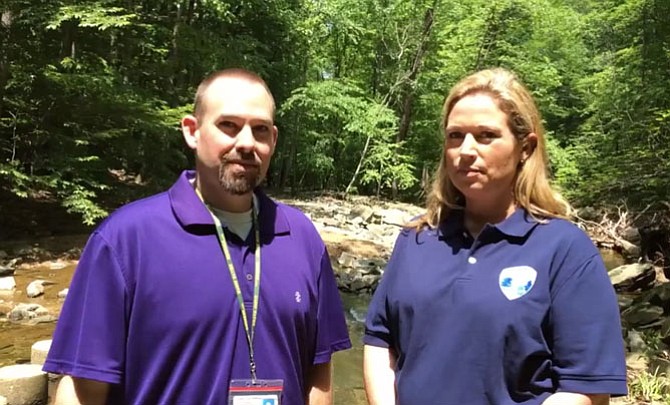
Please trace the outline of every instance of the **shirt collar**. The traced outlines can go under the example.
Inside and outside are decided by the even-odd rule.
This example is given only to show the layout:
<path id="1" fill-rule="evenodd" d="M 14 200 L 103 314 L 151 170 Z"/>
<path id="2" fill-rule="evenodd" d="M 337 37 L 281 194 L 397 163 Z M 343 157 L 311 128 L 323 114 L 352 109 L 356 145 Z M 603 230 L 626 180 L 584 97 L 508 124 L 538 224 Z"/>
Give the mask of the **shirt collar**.
<path id="1" fill-rule="evenodd" d="M 524 209 L 519 207 L 515 209 L 512 215 L 496 225 L 488 225 L 491 227 L 510 237 L 525 237 L 539 222 L 531 217 Z M 446 238 L 465 232 L 464 219 L 464 211 L 461 209 L 452 209 L 449 213 L 448 217 L 441 223 L 437 230 L 438 234 Z"/>
<path id="2" fill-rule="evenodd" d="M 214 224 L 211 215 L 205 206 L 196 194 L 191 182 L 195 177 L 195 172 L 189 170 L 181 173 L 178 179 L 168 191 L 169 198 L 173 213 L 182 227 L 187 228 L 198 226 L 204 226 L 214 228 Z M 290 232 L 288 220 L 278 204 L 267 196 L 264 192 L 258 188 L 253 191 L 257 197 L 259 212 L 260 233 L 264 236 L 269 235 L 274 235 Z"/>

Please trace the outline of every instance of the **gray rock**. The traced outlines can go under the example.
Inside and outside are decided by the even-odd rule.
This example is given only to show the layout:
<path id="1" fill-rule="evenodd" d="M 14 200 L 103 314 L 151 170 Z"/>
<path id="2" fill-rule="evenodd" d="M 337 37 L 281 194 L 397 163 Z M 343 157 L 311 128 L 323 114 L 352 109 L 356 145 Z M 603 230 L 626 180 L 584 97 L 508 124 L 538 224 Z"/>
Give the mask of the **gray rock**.
<path id="1" fill-rule="evenodd" d="M 666 309 L 666 312 L 670 312 L 670 283 L 665 283 L 658 285 L 649 290 L 644 292 L 634 299 L 634 304 L 648 302 L 652 304 Z M 619 297 L 626 297 L 620 294 Z"/>
<path id="2" fill-rule="evenodd" d="M 33 298 L 42 295 L 44 292 L 44 288 L 45 280 L 36 280 L 34 281 L 33 281 L 28 285 L 26 289 L 27 295 L 28 297 Z"/>
<path id="3" fill-rule="evenodd" d="M 15 258 L 6 263 L 7 264 L 0 265 L 0 277 L 10 276 L 14 274 L 15 270 L 15 265 L 19 259 Z"/>
<path id="4" fill-rule="evenodd" d="M 358 205 L 353 207 L 352 208 L 349 215 L 350 220 L 354 220 L 355 218 L 359 218 L 366 222 L 370 221 L 374 214 L 374 211 L 372 207 L 365 205 Z"/>
<path id="5" fill-rule="evenodd" d="M 340 254 L 340 256 L 338 259 L 338 264 L 343 267 L 350 268 L 354 268 L 356 263 L 358 259 L 353 255 L 345 251 Z"/>
<path id="6" fill-rule="evenodd" d="M 334 218 L 326 218 L 322 221 L 324 225 L 324 226 L 337 227 L 339 227 L 341 223 L 336 219 Z"/>
<path id="7" fill-rule="evenodd" d="M 594 221 L 599 221 L 601 216 L 597 211 L 597 210 L 592 207 L 584 207 L 577 210 L 577 215 L 583 219 L 585 220 Z"/>
<path id="8" fill-rule="evenodd" d="M 648 288 L 655 280 L 656 274 L 652 265 L 648 263 L 635 263 L 632 264 L 620 266 L 609 272 L 609 276 L 612 283 L 617 291 L 624 291 L 631 292 L 640 289 Z"/>
<path id="9" fill-rule="evenodd" d="M 0 277 L 0 291 L 12 291 L 16 288 L 16 284 L 15 280 L 13 276 L 7 276 L 3 277 Z"/>
<path id="10" fill-rule="evenodd" d="M 360 259 L 356 263 L 355 269 L 360 276 L 373 275 L 380 276 L 382 273 L 381 269 L 385 267 L 386 261 L 378 259 Z"/>
<path id="11" fill-rule="evenodd" d="M 639 327 L 659 322 L 663 314 L 663 309 L 657 306 L 652 305 L 648 303 L 643 303 L 641 304 L 632 306 L 621 313 L 622 317 L 627 324 L 633 327 Z"/>
<path id="12" fill-rule="evenodd" d="M 633 244 L 639 245 L 641 241 L 641 235 L 639 231 L 636 227 L 629 227 L 625 229 L 621 232 L 621 237 L 627 241 Z"/>
<path id="13" fill-rule="evenodd" d="M 19 321 L 26 320 L 30 319 L 31 315 L 31 313 L 25 309 L 19 308 L 15 308 L 8 314 L 8 319 L 12 321 Z"/>
<path id="14" fill-rule="evenodd" d="M 641 251 L 641 247 L 630 242 L 625 240 L 621 240 L 617 242 L 620 246 L 625 256 L 633 258 L 637 258 L 640 257 Z"/>
<path id="15" fill-rule="evenodd" d="M 64 268 L 68 265 L 64 262 L 60 261 L 52 261 L 51 263 L 50 261 L 49 268 L 52 270 L 59 270 Z"/>
<path id="16" fill-rule="evenodd" d="M 7 405 L 46 405 L 48 398 L 47 373 L 41 370 L 41 365 L 20 364 L 7 366 L 0 368 L 0 391 L 7 401 Z"/>
<path id="17" fill-rule="evenodd" d="M 404 211 L 397 209 L 384 209 L 376 212 L 375 215 L 379 217 L 382 224 L 394 225 L 399 226 L 404 226 L 410 220 L 412 216 Z"/>
<path id="18" fill-rule="evenodd" d="M 45 315 L 37 316 L 27 321 L 26 324 L 30 325 L 34 325 L 44 323 L 51 323 L 56 322 L 58 318 L 52 315 Z"/>
<path id="19" fill-rule="evenodd" d="M 627 338 L 628 346 L 631 352 L 638 353 L 644 353 L 648 347 L 644 341 L 642 337 L 642 333 L 638 331 L 634 330 L 630 330 L 627 334 Z"/>
<path id="20" fill-rule="evenodd" d="M 66 288 L 58 292 L 57 297 L 65 299 L 69 291 L 69 288 Z"/>
<path id="21" fill-rule="evenodd" d="M 7 317 L 12 321 L 18 322 L 19 321 L 25 321 L 43 316 L 48 315 L 48 310 L 42 306 L 38 304 L 32 303 L 18 303 L 12 310 Z"/>

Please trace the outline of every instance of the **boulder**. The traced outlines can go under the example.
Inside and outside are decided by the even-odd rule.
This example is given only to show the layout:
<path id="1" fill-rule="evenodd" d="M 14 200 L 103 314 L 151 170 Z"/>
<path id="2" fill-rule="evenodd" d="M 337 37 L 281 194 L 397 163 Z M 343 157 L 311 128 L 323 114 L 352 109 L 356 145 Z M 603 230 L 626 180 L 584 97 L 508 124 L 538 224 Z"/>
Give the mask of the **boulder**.
<path id="1" fill-rule="evenodd" d="M 0 277 L 0 291 L 12 291 L 16 288 L 16 284 L 15 280 L 13 276 L 7 276 L 3 277 Z"/>
<path id="2" fill-rule="evenodd" d="M 46 405 L 48 397 L 48 384 L 47 373 L 41 370 L 41 365 L 22 364 L 20 365 L 11 365 L 0 368 L 0 391 L 7 401 L 7 405 Z"/>
<path id="3" fill-rule="evenodd" d="M 616 290 L 620 292 L 630 292 L 649 287 L 655 280 L 656 276 L 653 266 L 649 263 L 635 263 L 617 267 L 609 272 L 610 279 Z"/>
<path id="4" fill-rule="evenodd" d="M 45 292 L 44 291 L 45 280 L 34 280 L 27 286 L 26 291 L 28 297 L 33 298 L 41 295 Z"/>
<path id="5" fill-rule="evenodd" d="M 649 349 L 643 338 L 642 333 L 636 330 L 629 330 L 626 337 L 627 345 L 630 352 L 637 353 L 644 353 Z"/>
<path id="6" fill-rule="evenodd" d="M 48 315 L 48 310 L 40 305 L 32 303 L 28 304 L 24 303 L 18 303 L 12 310 L 9 314 L 8 318 L 13 321 L 25 321 L 43 316 Z"/>
<path id="7" fill-rule="evenodd" d="M 375 211 L 375 215 L 380 218 L 380 223 L 385 224 L 399 226 L 403 226 L 411 220 L 412 216 L 404 211 L 397 209 L 384 209 L 376 212 Z"/>
<path id="8" fill-rule="evenodd" d="M 340 266 L 348 268 L 354 268 L 355 265 L 357 261 L 357 257 L 345 251 L 343 251 L 337 261 Z"/>
<path id="9" fill-rule="evenodd" d="M 59 270 L 64 268 L 68 265 L 65 262 L 58 260 L 55 261 L 51 261 L 49 264 L 49 268 L 52 270 Z"/>
<path id="10" fill-rule="evenodd" d="M 625 240 L 619 240 L 618 243 L 624 255 L 631 258 L 636 258 L 640 257 L 641 253 L 641 248 L 637 245 Z"/>
<path id="11" fill-rule="evenodd" d="M 50 338 L 49 340 L 43 340 L 35 342 L 31 347 L 31 364 L 43 365 L 45 361 L 52 342 Z"/>
<path id="12" fill-rule="evenodd" d="M 636 245 L 640 244 L 641 240 L 641 235 L 639 230 L 635 227 L 627 227 L 622 231 L 621 236 L 623 239 L 631 243 Z"/>
<path id="13" fill-rule="evenodd" d="M 357 218 L 361 218 L 363 222 L 369 222 L 372 217 L 374 213 L 373 208 L 367 205 L 362 204 L 352 207 L 349 214 L 349 219 L 353 221 Z"/>
<path id="14" fill-rule="evenodd" d="M 640 303 L 640 304 L 631 306 L 622 312 L 621 315 L 624 322 L 631 327 L 636 327 L 649 326 L 662 323 L 663 310 L 662 308 L 648 303 Z"/>

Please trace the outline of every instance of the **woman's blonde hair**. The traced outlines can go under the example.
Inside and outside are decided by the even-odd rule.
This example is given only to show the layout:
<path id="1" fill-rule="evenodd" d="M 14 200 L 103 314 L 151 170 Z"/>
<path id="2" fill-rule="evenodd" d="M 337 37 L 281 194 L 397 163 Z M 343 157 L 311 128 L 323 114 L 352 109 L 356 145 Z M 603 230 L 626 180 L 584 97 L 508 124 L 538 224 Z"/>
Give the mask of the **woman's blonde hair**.
<path id="1" fill-rule="evenodd" d="M 546 149 L 545 136 L 540 114 L 530 93 L 513 73 L 501 68 L 496 68 L 479 71 L 463 79 L 452 88 L 444 104 L 440 129 L 444 133 L 449 115 L 456 103 L 466 96 L 478 93 L 490 95 L 497 103 L 498 107 L 507 115 L 509 128 L 519 142 L 524 142 L 529 133 L 536 133 L 537 143 L 525 162 L 519 166 L 513 190 L 515 203 L 522 207 L 535 219 L 540 220 L 553 217 L 568 218 L 572 209 L 568 202 L 550 185 L 548 177 L 548 158 Z M 408 225 L 419 230 L 426 226 L 435 227 L 446 218 L 451 209 L 463 209 L 465 204 L 464 196 L 455 187 L 447 174 L 444 149 L 439 166 L 434 176 L 432 187 L 427 197 L 426 208 L 428 212 Z"/>

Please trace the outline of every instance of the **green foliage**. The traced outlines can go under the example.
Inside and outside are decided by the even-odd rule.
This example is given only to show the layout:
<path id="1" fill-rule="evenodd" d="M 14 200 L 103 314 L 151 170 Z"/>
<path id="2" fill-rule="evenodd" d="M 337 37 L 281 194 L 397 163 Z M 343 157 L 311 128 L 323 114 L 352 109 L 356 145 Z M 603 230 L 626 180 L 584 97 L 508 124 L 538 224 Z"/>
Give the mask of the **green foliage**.
<path id="1" fill-rule="evenodd" d="M 332 185 L 345 184 L 354 175 L 356 165 L 361 158 L 366 169 L 362 184 L 372 183 L 375 171 L 377 178 L 374 182 L 379 186 L 390 184 L 391 179 L 401 176 L 412 175 L 399 168 L 388 169 L 392 162 L 385 157 L 396 159 L 397 155 L 385 153 L 393 150 L 388 141 L 395 134 L 397 118 L 393 112 L 382 104 L 364 96 L 364 92 L 354 84 L 332 79 L 318 82 L 313 82 L 304 87 L 295 90 L 282 106 L 279 115 L 310 129 L 299 136 L 294 135 L 286 142 L 291 142 L 298 150 L 297 170 L 302 176 L 301 182 L 309 184 L 308 179 L 324 180 L 330 178 Z M 372 155 L 367 152 L 365 145 L 372 143 Z M 327 185 L 320 182 L 312 185 L 320 188 Z"/>
<path id="2" fill-rule="evenodd" d="M 659 373 L 657 368 L 653 373 L 648 372 L 644 370 L 633 375 L 632 379 L 629 383 L 629 398 L 638 401 L 643 401 L 646 403 L 657 403 L 670 404 L 670 381 L 664 373 Z"/>
<path id="3" fill-rule="evenodd" d="M 135 19 L 137 15 L 133 13 L 124 14 L 125 9 L 121 7 L 108 6 L 112 1 L 98 1 L 85 4 L 79 4 L 63 6 L 58 10 L 58 12 L 45 28 L 50 29 L 56 29 L 61 27 L 64 22 L 73 20 L 77 22 L 77 26 L 85 28 L 92 27 L 102 31 L 111 28 L 118 28 L 130 25 Z"/>
<path id="4" fill-rule="evenodd" d="M 181 118 L 190 111 L 195 87 L 207 73 L 223 67 L 246 66 L 264 75 L 272 86 L 278 102 L 295 87 L 293 56 L 301 53 L 301 38 L 291 31 L 302 12 L 299 2 L 291 0 L 269 2 L 208 0 L 167 2 L 163 1 L 123 2 L 112 0 L 83 1 L 79 0 L 39 1 L 9 0 L 0 5 L 0 187 L 22 197 L 56 199 L 69 211 L 80 214 L 83 222 L 90 224 L 103 217 L 120 202 L 166 187 L 180 170 L 190 166 L 191 152 L 185 148 L 177 127 Z M 120 181 L 117 172 L 134 181 Z"/>
<path id="5" fill-rule="evenodd" d="M 49 1 L 8 0 L 0 5 L 0 187 L 22 197 L 46 196 L 57 200 L 87 223 L 95 222 L 122 201 L 166 187 L 180 170 L 193 164 L 191 153 L 182 144 L 177 122 L 190 111 L 195 88 L 206 74 L 223 67 L 246 67 L 261 74 L 268 82 L 278 105 L 279 142 L 267 180 L 272 186 L 311 189 L 326 188 L 413 199 L 421 189 L 420 179 L 438 163 L 443 141 L 440 129 L 442 103 L 451 86 L 464 76 L 484 67 L 501 66 L 513 69 L 534 93 L 549 133 L 548 146 L 555 183 L 578 205 L 624 201 L 633 209 L 660 200 L 670 200 L 670 28 L 670 2 L 657 0 L 497 0 L 324 0 L 219 0 L 169 1 L 67 0 Z M 111 173 L 123 172 L 135 182 L 122 181 Z"/>
<path id="6" fill-rule="evenodd" d="M 375 141 L 370 151 L 369 155 L 365 160 L 363 165 L 364 169 L 361 179 L 361 185 L 375 184 L 377 191 L 377 196 L 383 190 L 390 190 L 395 183 L 399 190 L 406 190 L 415 185 L 418 181 L 414 173 L 416 168 L 411 164 L 411 156 L 404 153 L 403 143 L 397 143 L 381 140 L 383 141 Z"/>

